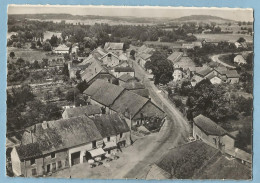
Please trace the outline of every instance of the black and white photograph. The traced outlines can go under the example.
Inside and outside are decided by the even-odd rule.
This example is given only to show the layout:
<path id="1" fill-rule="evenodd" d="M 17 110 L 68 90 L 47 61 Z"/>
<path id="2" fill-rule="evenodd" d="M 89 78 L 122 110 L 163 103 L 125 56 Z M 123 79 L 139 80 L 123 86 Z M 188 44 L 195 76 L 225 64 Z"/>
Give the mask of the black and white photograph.
<path id="1" fill-rule="evenodd" d="M 133 6 L 51 5 L 13 5 L 8 5 L 7 42 L 6 137 L 6 177 L 29 177 L 81 179 L 136 179 L 153 180 L 176 179 L 209 179 L 252 180 L 253 130 L 253 110 L 254 24 L 253 9 L 243 8 Z"/>

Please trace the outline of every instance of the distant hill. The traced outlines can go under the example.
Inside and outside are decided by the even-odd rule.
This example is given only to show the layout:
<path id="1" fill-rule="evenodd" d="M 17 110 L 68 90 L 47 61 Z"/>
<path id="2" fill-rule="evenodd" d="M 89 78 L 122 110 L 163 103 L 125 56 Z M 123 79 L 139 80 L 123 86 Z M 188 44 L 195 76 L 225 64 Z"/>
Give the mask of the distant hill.
<path id="1" fill-rule="evenodd" d="M 186 16 L 178 18 L 173 20 L 175 22 L 217 22 L 215 23 L 220 22 L 234 22 L 234 21 L 229 19 L 225 19 L 220 17 L 208 15 L 193 15 L 189 16 Z"/>

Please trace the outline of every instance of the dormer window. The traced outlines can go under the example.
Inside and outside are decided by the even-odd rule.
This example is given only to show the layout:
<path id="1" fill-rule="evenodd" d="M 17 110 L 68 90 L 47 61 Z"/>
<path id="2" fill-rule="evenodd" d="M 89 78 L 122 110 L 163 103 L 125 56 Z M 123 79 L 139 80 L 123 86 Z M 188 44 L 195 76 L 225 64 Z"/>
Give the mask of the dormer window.
<path id="1" fill-rule="evenodd" d="M 108 56 L 110 59 L 112 56 L 112 54 L 109 53 Z"/>

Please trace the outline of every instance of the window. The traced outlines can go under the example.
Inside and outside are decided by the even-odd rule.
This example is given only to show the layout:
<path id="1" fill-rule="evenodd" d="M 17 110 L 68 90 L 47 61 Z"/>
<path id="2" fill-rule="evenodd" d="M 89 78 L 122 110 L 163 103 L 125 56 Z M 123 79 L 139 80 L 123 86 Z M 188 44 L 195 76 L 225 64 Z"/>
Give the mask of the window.
<path id="1" fill-rule="evenodd" d="M 34 168 L 30 171 L 32 171 L 32 176 L 36 176 L 37 174 L 36 168 Z"/>
<path id="2" fill-rule="evenodd" d="M 213 138 L 214 143 L 216 146 L 217 143 L 216 138 Z"/>
<path id="3" fill-rule="evenodd" d="M 95 149 L 96 147 L 96 141 L 93 141 L 92 144 L 92 148 Z"/>
<path id="4" fill-rule="evenodd" d="M 108 54 L 108 57 L 111 58 L 113 56 L 110 54 Z"/>
<path id="5" fill-rule="evenodd" d="M 31 159 L 30 162 L 31 165 L 35 164 L 35 159 Z"/>
<path id="6" fill-rule="evenodd" d="M 107 141 L 109 142 L 110 141 L 110 137 L 107 137 Z"/>
<path id="7" fill-rule="evenodd" d="M 52 171 L 55 171 L 56 169 L 56 163 L 52 163 Z"/>
<path id="8" fill-rule="evenodd" d="M 120 138 L 122 138 L 123 134 L 124 133 L 120 133 Z"/>
<path id="9" fill-rule="evenodd" d="M 58 168 L 62 168 L 62 163 L 63 162 L 59 161 L 58 161 L 57 165 L 58 163 Z"/>
<path id="10" fill-rule="evenodd" d="M 56 154 L 55 153 L 51 153 L 51 157 L 52 159 L 56 157 Z"/>

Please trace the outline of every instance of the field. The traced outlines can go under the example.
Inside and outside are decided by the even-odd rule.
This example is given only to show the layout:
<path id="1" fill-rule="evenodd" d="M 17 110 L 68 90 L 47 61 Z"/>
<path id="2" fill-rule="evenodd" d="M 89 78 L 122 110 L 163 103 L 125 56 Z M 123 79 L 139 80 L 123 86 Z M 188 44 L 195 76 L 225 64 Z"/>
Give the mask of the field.
<path id="1" fill-rule="evenodd" d="M 70 20 L 68 19 L 64 21 L 69 24 L 72 24 L 76 25 L 78 23 L 85 25 L 103 24 L 116 25 L 154 25 L 154 23 L 143 22 L 143 23 L 134 22 L 130 22 L 121 20 L 117 20 L 101 19 L 92 19 L 80 20 L 74 19 L 76 20 Z M 37 19 L 27 19 L 29 20 L 46 21 L 51 21 L 55 23 L 59 23 L 63 20 L 61 19 L 47 19 L 43 20 Z"/>
<path id="2" fill-rule="evenodd" d="M 40 61 L 44 58 L 53 59 L 58 58 L 58 56 L 46 55 L 46 54 L 51 52 L 47 52 L 40 50 L 34 50 L 27 48 L 20 48 L 8 47 L 7 54 L 8 54 L 7 56 L 8 62 L 12 62 L 17 60 L 17 58 L 21 58 L 25 60 L 26 61 L 30 61 L 28 62 L 33 63 L 35 60 Z M 8 56 L 11 54 L 9 53 L 13 51 L 15 53 L 15 57 L 13 59 Z"/>
<path id="3" fill-rule="evenodd" d="M 196 36 L 198 40 L 201 40 L 206 39 L 208 41 L 214 41 L 212 42 L 217 41 L 215 42 L 223 41 L 236 42 L 240 37 L 244 37 L 245 38 L 247 42 L 253 42 L 253 36 L 241 34 L 194 34 L 194 36 Z"/>
<path id="4" fill-rule="evenodd" d="M 166 46 L 171 47 L 175 45 L 176 45 L 176 43 L 166 42 L 152 41 L 146 41 L 143 43 L 147 45 L 162 46 Z M 177 45 L 179 45 L 178 43 Z"/>

